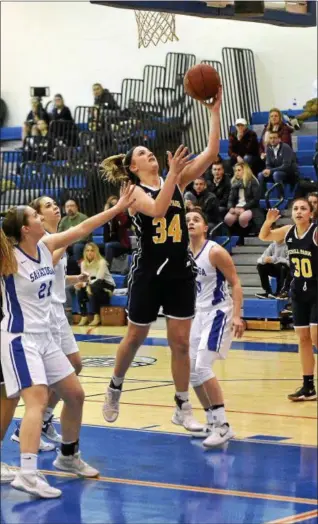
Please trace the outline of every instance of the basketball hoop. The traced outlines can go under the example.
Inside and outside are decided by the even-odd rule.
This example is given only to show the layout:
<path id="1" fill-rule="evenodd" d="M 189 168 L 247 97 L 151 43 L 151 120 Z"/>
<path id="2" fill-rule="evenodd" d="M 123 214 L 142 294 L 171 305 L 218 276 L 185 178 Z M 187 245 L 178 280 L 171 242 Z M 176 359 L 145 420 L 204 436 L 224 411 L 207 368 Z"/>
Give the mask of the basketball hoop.
<path id="1" fill-rule="evenodd" d="M 156 46 L 160 41 L 165 43 L 169 40 L 172 41 L 179 40 L 175 33 L 175 14 L 169 13 L 146 11 L 141 11 L 137 10 L 135 14 L 138 30 L 138 48 L 145 47 L 145 48 L 152 44 Z"/>

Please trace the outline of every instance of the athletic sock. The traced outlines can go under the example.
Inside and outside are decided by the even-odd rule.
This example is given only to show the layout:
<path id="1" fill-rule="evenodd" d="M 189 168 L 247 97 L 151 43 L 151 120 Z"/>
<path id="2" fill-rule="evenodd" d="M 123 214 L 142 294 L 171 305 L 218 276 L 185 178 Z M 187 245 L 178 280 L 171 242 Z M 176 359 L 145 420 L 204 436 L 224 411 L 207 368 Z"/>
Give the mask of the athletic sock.
<path id="1" fill-rule="evenodd" d="M 176 392 L 175 395 L 174 399 L 178 407 L 181 409 L 183 404 L 189 400 L 189 395 L 188 391 L 186 392 Z"/>
<path id="2" fill-rule="evenodd" d="M 212 411 L 212 419 L 214 424 L 221 425 L 228 424 L 227 421 L 224 404 L 220 404 L 222 405 L 217 405 L 213 406 Z"/>
<path id="3" fill-rule="evenodd" d="M 47 408 L 45 411 L 44 415 L 43 420 L 44 423 L 48 422 L 48 421 L 51 417 L 53 414 L 53 408 Z"/>
<path id="4" fill-rule="evenodd" d="M 118 377 L 114 375 L 113 375 L 111 380 L 110 383 L 109 387 L 112 389 L 117 389 L 122 390 L 123 380 L 124 382 L 124 377 Z"/>
<path id="5" fill-rule="evenodd" d="M 37 461 L 38 457 L 37 454 L 29 453 L 21 453 L 20 458 L 21 471 L 23 474 L 27 474 L 34 473 L 37 471 Z"/>
<path id="6" fill-rule="evenodd" d="M 303 382 L 305 389 L 310 391 L 314 389 L 314 375 L 304 375 L 303 378 Z"/>
<path id="7" fill-rule="evenodd" d="M 79 438 L 77 441 L 73 442 L 62 442 L 61 445 L 61 454 L 64 456 L 71 456 L 78 452 L 79 450 Z"/>

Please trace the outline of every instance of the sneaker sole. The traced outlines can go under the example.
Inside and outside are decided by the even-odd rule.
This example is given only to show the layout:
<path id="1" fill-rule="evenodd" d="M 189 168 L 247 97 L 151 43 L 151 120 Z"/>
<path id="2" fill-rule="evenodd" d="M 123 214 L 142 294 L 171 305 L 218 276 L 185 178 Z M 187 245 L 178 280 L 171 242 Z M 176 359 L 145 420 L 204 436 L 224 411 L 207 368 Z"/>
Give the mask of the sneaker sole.
<path id="1" fill-rule="evenodd" d="M 15 475 L 13 475 L 12 478 L 8 478 L 6 479 L 0 478 L 0 484 L 7 484 L 13 482 L 15 479 Z"/>
<path id="2" fill-rule="evenodd" d="M 315 396 L 308 397 L 302 396 L 303 397 L 294 398 L 288 397 L 289 400 L 294 402 L 313 401 L 317 400 L 317 395 L 313 395 Z"/>
<path id="3" fill-rule="evenodd" d="M 55 446 L 50 449 L 45 449 L 39 448 L 38 452 L 48 452 L 55 451 L 56 447 L 57 446 Z M 11 441 L 15 443 L 20 444 L 20 442 L 19 438 L 14 435 L 13 434 L 10 438 Z M 50 445 L 49 442 L 48 445 Z"/>
<path id="4" fill-rule="evenodd" d="M 117 419 L 119 415 L 119 413 L 116 414 L 115 419 L 114 417 L 110 419 L 110 418 L 107 417 L 105 412 L 103 411 L 105 410 L 102 411 L 104 420 L 109 423 L 114 423 Z"/>
<path id="5" fill-rule="evenodd" d="M 223 445 L 227 442 L 235 437 L 235 434 L 233 433 L 231 433 L 230 436 L 226 435 L 217 443 L 213 444 L 206 444 L 204 440 L 203 445 L 203 446 L 207 448 L 215 448 Z"/>
<path id="6" fill-rule="evenodd" d="M 84 474 L 78 471 L 74 468 L 69 468 L 63 467 L 59 465 L 56 462 L 58 461 L 53 461 L 53 464 L 55 468 L 61 471 L 63 471 L 75 474 L 80 477 L 83 478 L 96 478 L 99 476 L 99 472 L 96 473 L 91 475 Z"/>
<path id="7" fill-rule="evenodd" d="M 31 494 L 39 498 L 48 499 L 52 499 L 61 497 L 62 493 L 61 491 L 57 494 L 45 495 L 41 494 L 37 491 L 32 489 L 33 488 L 28 489 L 23 485 L 19 484 L 15 485 L 13 480 L 13 482 L 11 482 L 11 486 L 15 489 Z"/>
<path id="8" fill-rule="evenodd" d="M 44 437 L 49 441 L 53 443 L 60 444 L 62 442 L 62 438 L 60 437 L 58 440 L 57 438 L 55 439 L 48 436 L 45 432 L 41 432 L 41 435 Z"/>

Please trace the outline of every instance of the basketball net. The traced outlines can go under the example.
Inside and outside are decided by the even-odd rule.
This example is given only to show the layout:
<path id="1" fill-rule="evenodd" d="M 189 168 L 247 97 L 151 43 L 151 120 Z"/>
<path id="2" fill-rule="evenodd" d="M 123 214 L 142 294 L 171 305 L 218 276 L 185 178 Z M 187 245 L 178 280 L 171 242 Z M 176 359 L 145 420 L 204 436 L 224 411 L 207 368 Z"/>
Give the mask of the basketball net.
<path id="1" fill-rule="evenodd" d="M 145 47 L 145 48 L 152 44 L 156 46 L 160 41 L 165 43 L 169 40 L 172 41 L 179 40 L 175 33 L 175 14 L 169 13 L 146 11 L 138 11 L 135 11 L 135 13 L 138 31 L 138 48 Z"/>

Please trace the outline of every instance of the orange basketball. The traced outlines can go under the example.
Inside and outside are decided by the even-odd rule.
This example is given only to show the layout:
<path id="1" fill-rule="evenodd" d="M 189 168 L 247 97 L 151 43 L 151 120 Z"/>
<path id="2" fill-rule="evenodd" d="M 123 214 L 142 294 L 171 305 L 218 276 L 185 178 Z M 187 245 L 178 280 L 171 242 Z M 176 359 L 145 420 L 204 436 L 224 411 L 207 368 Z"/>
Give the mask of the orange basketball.
<path id="1" fill-rule="evenodd" d="M 215 97 L 221 84 L 221 80 L 219 75 L 217 71 L 211 66 L 206 64 L 198 64 L 189 69 L 186 74 L 184 78 L 184 87 L 187 94 L 193 98 L 199 100 L 206 100 Z"/>

